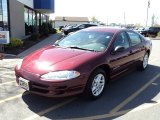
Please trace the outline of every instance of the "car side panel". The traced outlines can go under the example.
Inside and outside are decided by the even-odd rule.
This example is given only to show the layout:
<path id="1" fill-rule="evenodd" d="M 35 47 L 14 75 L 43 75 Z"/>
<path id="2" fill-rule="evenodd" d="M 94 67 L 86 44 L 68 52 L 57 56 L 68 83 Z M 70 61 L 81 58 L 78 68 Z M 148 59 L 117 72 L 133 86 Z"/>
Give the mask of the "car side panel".
<path id="1" fill-rule="evenodd" d="M 109 61 L 109 65 L 111 69 L 110 72 L 111 78 L 113 78 L 128 70 L 129 65 L 132 63 L 132 60 L 130 56 L 130 48 L 129 48 L 124 51 L 115 55 L 111 55 Z"/>

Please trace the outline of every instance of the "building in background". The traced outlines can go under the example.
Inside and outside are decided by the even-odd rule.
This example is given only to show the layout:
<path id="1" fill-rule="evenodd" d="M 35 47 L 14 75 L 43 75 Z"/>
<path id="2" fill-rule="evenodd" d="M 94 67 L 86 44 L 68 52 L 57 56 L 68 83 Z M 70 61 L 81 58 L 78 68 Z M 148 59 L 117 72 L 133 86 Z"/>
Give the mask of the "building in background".
<path id="1" fill-rule="evenodd" d="M 54 13 L 54 0 L 0 0 L 0 31 L 9 31 L 10 33 L 10 37 L 14 37 L 23 39 L 26 36 L 36 31 L 39 32 L 41 31 L 41 27 L 43 22 L 48 22 L 49 20 L 49 13 Z"/>
<path id="2" fill-rule="evenodd" d="M 89 23 L 89 21 L 88 17 L 62 17 L 59 16 L 55 17 L 54 27 L 57 28 L 61 27 L 59 26 L 73 25 L 78 24 Z"/>

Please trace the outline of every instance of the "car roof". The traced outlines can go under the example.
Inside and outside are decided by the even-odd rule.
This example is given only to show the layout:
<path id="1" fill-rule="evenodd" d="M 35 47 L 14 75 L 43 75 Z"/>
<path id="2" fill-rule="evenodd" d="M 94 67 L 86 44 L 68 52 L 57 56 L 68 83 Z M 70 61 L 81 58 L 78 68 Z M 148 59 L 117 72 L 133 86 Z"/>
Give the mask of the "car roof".
<path id="1" fill-rule="evenodd" d="M 109 26 L 100 27 L 96 26 L 98 27 L 90 27 L 82 30 L 86 31 L 85 30 L 89 31 L 87 30 L 92 31 L 96 31 L 99 32 L 97 31 L 102 32 L 107 32 L 114 33 L 114 34 L 123 30 L 127 30 L 125 29 L 120 28 L 108 27 Z"/>

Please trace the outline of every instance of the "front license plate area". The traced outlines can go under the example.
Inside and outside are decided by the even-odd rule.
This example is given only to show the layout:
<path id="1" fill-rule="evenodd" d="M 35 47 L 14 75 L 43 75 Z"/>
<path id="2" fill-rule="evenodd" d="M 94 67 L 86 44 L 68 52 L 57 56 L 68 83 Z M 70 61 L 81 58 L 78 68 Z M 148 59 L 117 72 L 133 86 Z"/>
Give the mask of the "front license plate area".
<path id="1" fill-rule="evenodd" d="M 29 81 L 23 78 L 19 78 L 19 83 L 20 87 L 21 87 L 28 91 L 30 90 Z"/>

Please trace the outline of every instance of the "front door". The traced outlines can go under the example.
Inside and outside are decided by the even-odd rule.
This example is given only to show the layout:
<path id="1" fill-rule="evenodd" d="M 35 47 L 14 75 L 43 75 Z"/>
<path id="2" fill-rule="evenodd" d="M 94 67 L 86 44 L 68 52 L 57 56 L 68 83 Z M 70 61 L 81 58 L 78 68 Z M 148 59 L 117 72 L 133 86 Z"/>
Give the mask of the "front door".
<path id="1" fill-rule="evenodd" d="M 109 65 L 111 69 L 111 78 L 115 77 L 124 72 L 128 69 L 128 65 L 129 66 L 131 61 L 130 56 L 130 46 L 127 34 L 124 32 L 120 32 L 122 33 L 119 33 L 115 39 L 114 43 L 112 44 L 112 48 L 111 53 L 110 51 L 111 57 L 109 59 Z M 115 53 L 113 53 L 115 48 L 118 46 L 120 46 L 124 48 L 123 50 Z"/>

